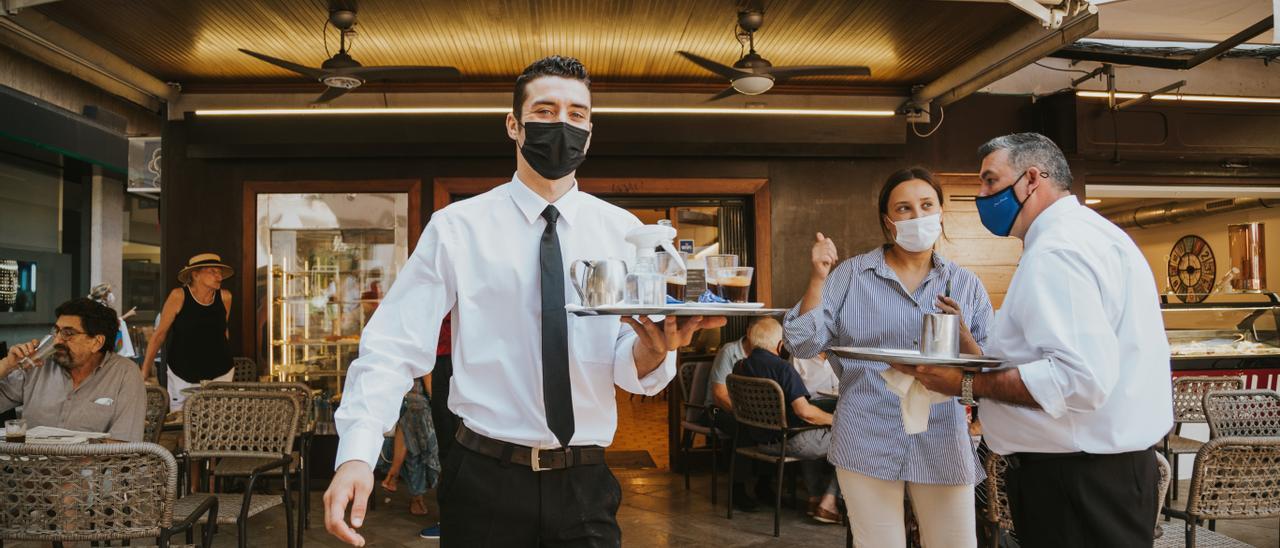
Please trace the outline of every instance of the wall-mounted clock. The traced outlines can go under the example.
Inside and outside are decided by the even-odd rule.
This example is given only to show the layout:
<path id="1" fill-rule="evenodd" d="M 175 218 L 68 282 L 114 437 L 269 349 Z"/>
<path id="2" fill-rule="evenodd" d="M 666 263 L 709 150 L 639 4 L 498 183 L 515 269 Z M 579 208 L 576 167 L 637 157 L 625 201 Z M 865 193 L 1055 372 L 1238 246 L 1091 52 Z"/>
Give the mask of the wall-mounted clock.
<path id="1" fill-rule="evenodd" d="M 1198 303 L 1204 301 L 1214 286 L 1216 275 L 1216 262 L 1212 249 L 1204 239 L 1195 235 L 1186 235 L 1175 243 L 1169 255 L 1168 270 L 1169 290 L 1185 303 Z"/>

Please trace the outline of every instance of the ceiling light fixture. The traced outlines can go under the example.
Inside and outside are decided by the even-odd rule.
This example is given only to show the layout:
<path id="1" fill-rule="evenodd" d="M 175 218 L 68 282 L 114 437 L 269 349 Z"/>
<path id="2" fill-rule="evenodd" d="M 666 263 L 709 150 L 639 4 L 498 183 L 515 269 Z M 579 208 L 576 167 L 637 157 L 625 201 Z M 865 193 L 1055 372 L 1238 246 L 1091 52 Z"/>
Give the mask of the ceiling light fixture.
<path id="1" fill-rule="evenodd" d="M 744 76 L 732 81 L 731 85 L 733 89 L 745 95 L 758 95 L 766 92 L 772 88 L 774 84 L 774 78 L 768 75 L 752 75 L 748 76 Z"/>
<path id="2" fill-rule="evenodd" d="M 1270 97 L 1225 96 L 1211 95 L 1171 94 L 1156 94 L 1151 97 L 1152 100 L 1163 101 L 1210 102 L 1256 104 L 1280 104 L 1280 98 Z M 1105 91 L 1077 91 L 1077 97 L 1107 99 L 1110 94 Z M 1115 99 L 1134 99 L 1142 97 L 1143 93 L 1125 92 L 1114 92 Z"/>
<path id="3" fill-rule="evenodd" d="M 891 109 L 858 109 L 724 108 L 684 107 L 600 107 L 592 109 L 593 114 L 641 114 L 783 116 L 867 117 L 893 117 L 896 113 Z M 398 108 L 272 108 L 250 109 L 204 109 L 194 111 L 197 116 L 310 116 L 341 115 L 437 114 L 507 114 L 511 109 L 504 107 L 402 107 Z"/>

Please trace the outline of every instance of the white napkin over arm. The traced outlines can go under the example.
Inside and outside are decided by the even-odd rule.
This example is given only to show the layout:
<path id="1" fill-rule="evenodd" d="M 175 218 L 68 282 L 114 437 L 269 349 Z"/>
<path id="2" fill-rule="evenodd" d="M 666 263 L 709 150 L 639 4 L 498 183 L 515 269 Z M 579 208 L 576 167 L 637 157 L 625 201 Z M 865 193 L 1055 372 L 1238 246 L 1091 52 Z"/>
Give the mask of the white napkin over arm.
<path id="1" fill-rule="evenodd" d="M 927 430 L 931 405 L 947 401 L 952 398 L 929 390 L 913 376 L 888 368 L 880 373 L 889 391 L 899 397 L 904 428 L 907 434 L 917 434 Z"/>

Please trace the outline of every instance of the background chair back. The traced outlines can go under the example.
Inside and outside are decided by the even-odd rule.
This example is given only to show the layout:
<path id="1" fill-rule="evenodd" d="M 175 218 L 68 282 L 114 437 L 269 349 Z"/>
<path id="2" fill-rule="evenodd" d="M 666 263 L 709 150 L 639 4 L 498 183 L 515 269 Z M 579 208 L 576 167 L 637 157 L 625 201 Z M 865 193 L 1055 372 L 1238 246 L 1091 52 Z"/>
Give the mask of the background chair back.
<path id="1" fill-rule="evenodd" d="M 233 381 L 238 382 L 259 382 L 259 376 L 256 363 L 253 359 L 245 357 L 233 357 L 234 369 Z"/>
<path id="2" fill-rule="evenodd" d="M 169 410 L 169 396 L 165 388 L 155 385 L 146 385 L 146 405 L 145 409 L 143 441 L 158 443 L 161 435 L 165 418 Z"/>
<path id="3" fill-rule="evenodd" d="M 187 399 L 185 406 L 185 419 L 184 438 L 188 452 L 193 458 L 229 457 L 278 458 L 291 452 L 301 411 L 296 396 L 280 391 L 200 390 Z"/>
<path id="4" fill-rule="evenodd" d="M 985 483 L 987 500 L 986 511 L 986 521 L 996 524 L 1005 531 L 1012 531 L 1014 528 L 1007 494 L 1005 476 L 1008 466 L 1008 462 L 1003 456 L 989 450 L 983 463 L 987 476 Z"/>
<path id="5" fill-rule="evenodd" d="M 0 443 L 0 540 L 26 540 L 52 542 L 119 540 L 160 536 L 162 528 L 170 528 L 176 491 L 177 462 L 166 448 L 150 443 L 124 443 L 63 445 Z"/>
<path id="6" fill-rule="evenodd" d="M 1198 452 L 1190 487 L 1188 493 L 1187 514 L 1200 519 L 1254 519 L 1280 516 L 1280 437 L 1219 437 L 1209 441 Z"/>
<path id="7" fill-rule="evenodd" d="M 1280 436 L 1280 393 L 1267 390 L 1230 390 L 1209 392 L 1205 394 L 1203 403 L 1210 429 L 1210 438 L 1231 437 Z"/>
<path id="8" fill-rule="evenodd" d="M 298 434 L 309 432 L 314 428 L 315 415 L 315 406 L 312 400 L 311 389 L 304 383 L 261 382 L 211 382 L 201 385 L 203 390 L 221 390 L 244 391 L 279 392 L 290 394 L 297 399 L 302 413 L 298 425 Z"/>
<path id="9" fill-rule="evenodd" d="M 727 384 L 735 420 L 741 424 L 769 430 L 783 430 L 787 429 L 784 396 L 781 388 L 774 380 L 732 374 L 727 377 Z"/>
<path id="10" fill-rule="evenodd" d="M 694 422 L 699 420 L 703 411 L 707 392 L 707 380 L 712 362 L 702 361 L 691 361 L 681 365 L 680 374 L 682 397 L 685 404 L 683 420 Z"/>
<path id="11" fill-rule="evenodd" d="M 1203 404 L 1204 394 L 1211 391 L 1238 390 L 1245 389 L 1243 377 L 1217 376 L 1187 376 L 1174 379 L 1173 384 L 1173 394 L 1174 416 L 1176 423 L 1201 423 L 1206 421 Z"/>

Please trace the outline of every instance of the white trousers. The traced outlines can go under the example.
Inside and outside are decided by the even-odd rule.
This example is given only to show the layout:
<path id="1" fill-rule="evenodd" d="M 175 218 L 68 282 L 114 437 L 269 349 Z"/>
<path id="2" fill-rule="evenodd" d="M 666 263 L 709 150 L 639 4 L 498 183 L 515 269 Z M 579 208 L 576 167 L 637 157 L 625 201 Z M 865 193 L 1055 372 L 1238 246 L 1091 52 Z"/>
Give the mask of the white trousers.
<path id="1" fill-rule="evenodd" d="M 856 546 L 867 548 L 905 548 L 906 542 L 904 507 L 904 489 L 908 490 L 921 533 L 921 542 L 925 548 L 977 548 L 974 489 L 972 485 L 939 485 L 883 480 L 836 467 L 837 477 L 848 511 Z"/>
<path id="2" fill-rule="evenodd" d="M 189 387 L 198 387 L 200 382 L 190 383 L 175 374 L 172 369 L 167 369 L 167 389 L 170 401 L 169 409 L 171 413 L 182 409 L 188 396 L 182 390 Z M 229 382 L 233 380 L 235 371 L 234 368 L 221 376 L 213 379 L 209 382 Z"/>

